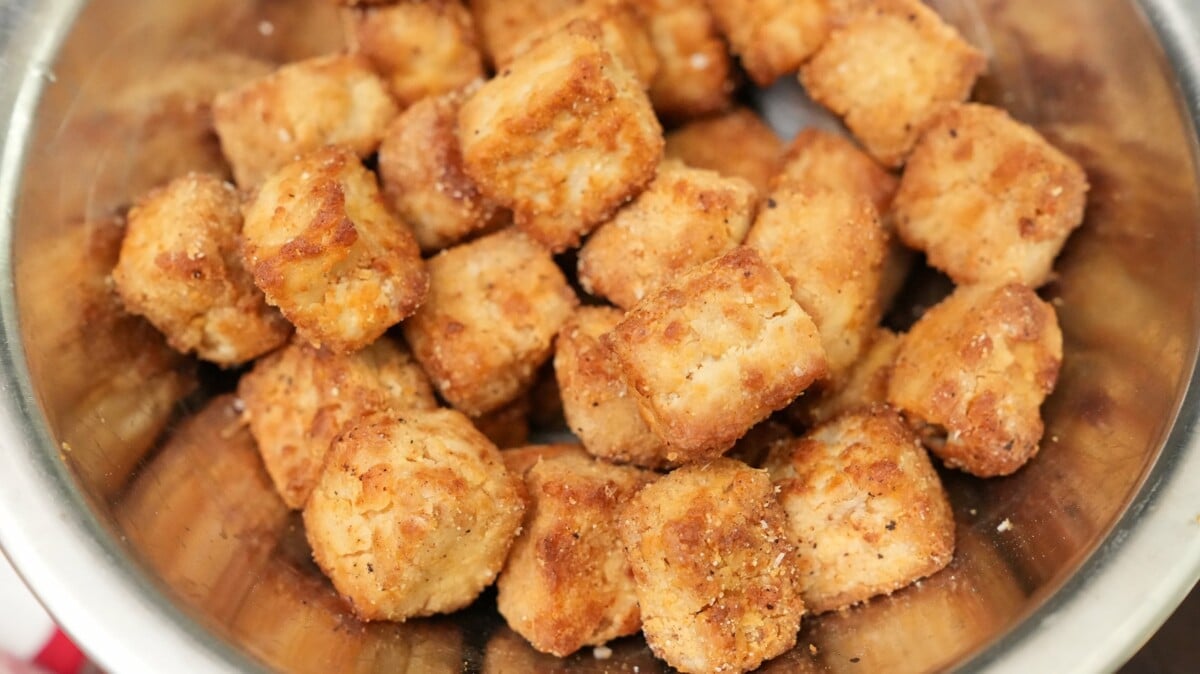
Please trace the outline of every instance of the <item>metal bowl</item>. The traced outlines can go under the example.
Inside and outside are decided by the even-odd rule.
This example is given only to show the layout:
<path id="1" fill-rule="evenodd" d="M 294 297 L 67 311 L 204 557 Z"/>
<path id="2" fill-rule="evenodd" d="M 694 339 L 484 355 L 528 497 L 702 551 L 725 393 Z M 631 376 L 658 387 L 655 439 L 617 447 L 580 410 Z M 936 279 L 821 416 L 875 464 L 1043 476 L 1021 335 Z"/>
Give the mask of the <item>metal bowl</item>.
<path id="1" fill-rule="evenodd" d="M 326 0 L 205 0 L 147 3 L 113 0 L 9 0 L 0 6 L 0 106 L 5 142 L 0 164 L 0 256 L 3 344 L 0 350 L 0 542 L 9 559 L 67 631 L 107 670 L 119 672 L 281 670 L 302 671 L 559 671 L 498 623 L 486 594 L 474 609 L 446 619 L 366 626 L 352 619 L 309 562 L 300 525 L 277 504 L 228 397 L 229 377 L 169 354 L 147 325 L 119 314 L 105 279 L 121 229 L 109 218 L 142 189 L 214 156 L 205 107 L 178 93 L 186 88 L 186 63 L 236 49 L 270 59 L 292 59 L 334 48 L 336 19 Z M 1045 405 L 1046 439 L 1042 455 L 1013 477 L 987 481 L 945 474 L 958 522 L 959 552 L 951 568 L 909 589 L 849 611 L 805 620 L 797 650 L 766 666 L 769 671 L 915 671 L 948 668 L 1005 671 L 1099 671 L 1121 664 L 1161 624 L 1200 576 L 1200 456 L 1196 427 L 1200 393 L 1190 393 L 1200 332 L 1200 196 L 1195 151 L 1200 105 L 1200 6 L 1189 0 L 941 0 L 936 7 L 991 56 L 992 69 L 977 94 L 1033 124 L 1086 165 L 1093 186 L 1086 224 L 1070 241 L 1046 296 L 1056 302 L 1067 351 L 1059 389 Z M 642 643 L 628 638 L 604 661 L 584 652 L 560 667 L 582 671 L 662 671 Z"/>

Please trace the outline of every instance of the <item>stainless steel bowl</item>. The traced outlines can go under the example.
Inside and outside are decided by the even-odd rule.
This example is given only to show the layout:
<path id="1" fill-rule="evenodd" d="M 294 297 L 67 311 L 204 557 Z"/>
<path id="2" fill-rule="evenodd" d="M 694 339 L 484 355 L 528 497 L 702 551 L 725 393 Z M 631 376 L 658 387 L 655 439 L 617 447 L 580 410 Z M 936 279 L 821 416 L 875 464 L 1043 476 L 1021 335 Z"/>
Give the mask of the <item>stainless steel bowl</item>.
<path id="1" fill-rule="evenodd" d="M 0 105 L 5 141 L 0 163 L 0 248 L 2 344 L 0 351 L 0 541 L 5 553 L 67 631 L 107 670 L 119 672 L 258 670 L 328 671 L 547 671 L 558 665 L 535 654 L 496 621 L 485 597 L 477 608 L 452 618 L 367 627 L 351 619 L 310 564 L 299 524 L 278 507 L 225 397 L 206 404 L 229 380 L 169 354 L 144 323 L 119 316 L 105 282 L 116 229 L 107 217 L 148 185 L 212 157 L 204 106 L 179 95 L 182 63 L 237 49 L 270 59 L 296 58 L 331 48 L 331 5 L 323 0 L 196 0 L 189 2 L 10 0 L 0 4 Z M 797 650 L 765 668 L 771 671 L 905 671 L 947 668 L 1000 671 L 1096 671 L 1114 668 L 1147 639 L 1200 577 L 1200 442 L 1196 436 L 1200 393 L 1190 393 L 1200 332 L 1200 197 L 1195 149 L 1200 106 L 1200 5 L 1190 0 L 941 0 L 935 5 L 993 58 L 978 94 L 1032 123 L 1086 164 L 1094 186 L 1085 227 L 1070 240 L 1048 295 L 1057 303 L 1067 343 L 1061 387 L 1043 408 L 1048 427 L 1043 454 L 1014 477 L 983 482 L 952 473 L 946 477 L 958 518 L 959 554 L 950 569 L 896 595 L 847 612 L 806 620 Z M 607 661 L 585 653 L 567 663 L 573 671 L 661 671 L 640 642 L 625 639 Z M 203 407 L 201 422 L 180 421 Z"/>

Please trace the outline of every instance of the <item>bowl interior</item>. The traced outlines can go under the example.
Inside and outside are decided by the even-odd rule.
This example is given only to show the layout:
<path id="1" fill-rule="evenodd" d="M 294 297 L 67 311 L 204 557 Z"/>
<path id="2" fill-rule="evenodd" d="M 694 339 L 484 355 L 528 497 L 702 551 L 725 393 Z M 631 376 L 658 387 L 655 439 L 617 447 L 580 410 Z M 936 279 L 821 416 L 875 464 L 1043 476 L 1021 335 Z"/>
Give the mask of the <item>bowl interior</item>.
<path id="1" fill-rule="evenodd" d="M 96 0 L 82 10 L 53 66 L 38 108 L 16 209 L 13 248 L 16 300 L 31 388 L 51 436 L 71 481 L 96 521 L 96 535 L 110 538 L 151 585 L 147 601 L 183 608 L 166 619 L 191 621 L 233 666 L 256 663 L 297 672 L 483 669 L 487 671 L 660 671 L 664 668 L 636 638 L 619 641 L 610 660 L 596 660 L 589 650 L 563 664 L 536 654 L 495 617 L 490 594 L 462 615 L 395 625 L 363 625 L 352 619 L 310 561 L 301 525 L 275 498 L 228 395 L 233 377 L 173 355 L 145 323 L 121 315 L 106 280 L 121 236 L 116 214 L 145 189 L 186 170 L 220 168 L 219 150 L 208 126 L 208 109 L 182 92 L 232 52 L 283 62 L 340 48 L 338 17 L 327 0 L 206 0 L 148 3 Z M 1157 459 L 1190 379 L 1197 346 L 1197 223 L 1200 219 L 1192 127 L 1154 34 L 1131 0 L 942 0 L 933 4 L 991 58 L 976 95 L 1033 125 L 1086 166 L 1092 187 L 1086 223 L 1070 240 L 1046 295 L 1057 307 L 1065 338 L 1065 360 L 1058 389 L 1043 408 L 1046 430 L 1042 454 L 1013 477 L 984 481 L 945 472 L 958 523 L 958 553 L 949 569 L 915 586 L 849 611 L 805 620 L 797 650 L 766 666 L 765 671 L 921 671 L 966 663 L 1039 609 L 1105 539 Z M 914 280 L 910 306 L 927 304 L 938 284 Z"/>

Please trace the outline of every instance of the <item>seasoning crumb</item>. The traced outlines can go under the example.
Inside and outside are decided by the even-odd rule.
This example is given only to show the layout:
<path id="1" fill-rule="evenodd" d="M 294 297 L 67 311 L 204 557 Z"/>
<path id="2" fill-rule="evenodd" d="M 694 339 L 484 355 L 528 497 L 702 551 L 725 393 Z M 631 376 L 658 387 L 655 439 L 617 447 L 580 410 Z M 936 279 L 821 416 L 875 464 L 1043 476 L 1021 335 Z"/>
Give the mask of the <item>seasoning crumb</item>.
<path id="1" fill-rule="evenodd" d="M 854 657 L 849 659 L 849 661 L 856 664 L 861 661 L 859 657 Z"/>
<path id="2" fill-rule="evenodd" d="M 819 651 L 815 645 L 811 643 L 808 644 L 808 649 L 811 655 L 817 655 Z"/>
<path id="3" fill-rule="evenodd" d="M 593 657 L 598 660 L 605 660 L 610 659 L 613 653 L 612 649 L 606 646 L 598 646 L 593 649 Z"/>
<path id="4" fill-rule="evenodd" d="M 68 453 L 72 452 L 72 447 L 68 442 L 64 441 L 61 444 L 61 448 L 64 452 Z"/>
<path id="5" fill-rule="evenodd" d="M 1002 533 L 1010 530 L 1014 527 L 1011 522 L 1007 517 L 997 526 L 997 531 Z"/>

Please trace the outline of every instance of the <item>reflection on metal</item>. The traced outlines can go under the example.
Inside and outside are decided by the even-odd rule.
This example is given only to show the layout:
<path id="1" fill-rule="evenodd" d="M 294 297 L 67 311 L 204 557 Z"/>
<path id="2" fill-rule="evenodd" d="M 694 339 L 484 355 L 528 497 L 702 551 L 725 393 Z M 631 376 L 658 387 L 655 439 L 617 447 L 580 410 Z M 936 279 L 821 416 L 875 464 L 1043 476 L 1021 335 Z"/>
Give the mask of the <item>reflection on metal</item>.
<path id="1" fill-rule="evenodd" d="M 336 49 L 342 40 L 328 0 L 204 0 L 158 3 L 94 0 L 82 11 L 55 59 L 57 30 L 66 28 L 80 2 L 16 0 L 0 8 L 0 53 L 14 66 L 0 72 L 6 146 L 0 168 L 0 200 L 5 204 L 0 269 L 13 283 L 0 293 L 3 327 L 0 437 L 7 463 L 0 481 L 0 544 L 48 606 L 107 669 L 114 671 L 226 671 L 264 666 L 293 671 L 489 671 L 662 669 L 637 639 L 619 641 L 606 661 L 587 651 L 562 664 L 534 653 L 496 619 L 490 598 L 457 617 L 387 626 L 358 624 L 309 562 L 299 520 L 281 508 L 226 397 L 203 406 L 191 364 L 170 354 L 146 324 L 120 315 L 105 282 L 121 211 L 139 191 L 190 167 L 222 170 L 203 100 L 230 49 L 275 62 Z M 992 66 L 976 93 L 1035 126 L 1086 165 L 1093 187 L 1086 224 L 1070 241 L 1046 296 L 1055 301 L 1067 342 L 1060 388 L 1044 407 L 1047 429 L 1043 453 L 1014 477 L 984 482 L 957 474 L 945 475 L 958 518 L 959 555 L 948 570 L 911 588 L 839 614 L 805 618 L 798 647 L 765 671 L 915 671 L 955 667 L 1060 671 L 1110 668 L 1162 621 L 1200 571 L 1200 542 L 1192 529 L 1200 504 L 1188 486 L 1200 479 L 1194 424 L 1200 400 L 1182 400 L 1197 356 L 1200 212 L 1192 126 L 1181 93 L 1200 111 L 1200 6 L 1182 0 L 1124 0 L 939 0 L 932 3 L 990 53 Z"/>

